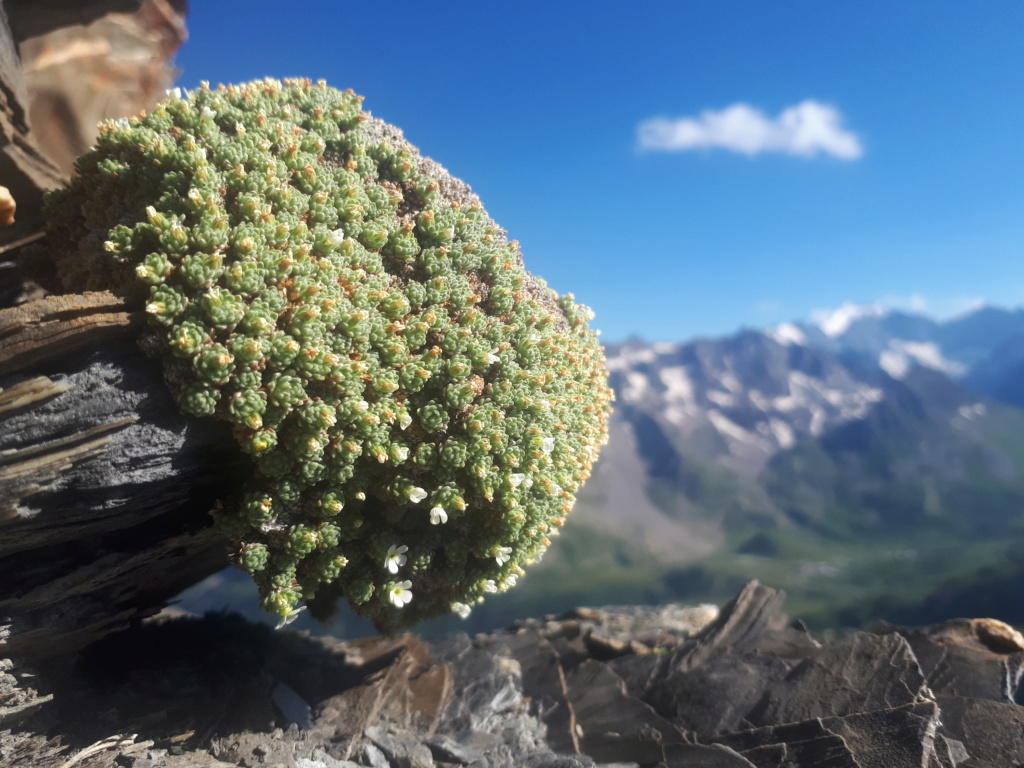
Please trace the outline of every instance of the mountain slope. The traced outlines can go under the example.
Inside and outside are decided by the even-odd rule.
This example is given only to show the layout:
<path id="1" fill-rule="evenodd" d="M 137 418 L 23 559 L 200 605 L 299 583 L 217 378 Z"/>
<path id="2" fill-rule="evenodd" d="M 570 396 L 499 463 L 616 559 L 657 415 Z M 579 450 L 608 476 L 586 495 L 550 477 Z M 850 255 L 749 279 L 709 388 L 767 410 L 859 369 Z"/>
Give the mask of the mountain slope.
<path id="1" fill-rule="evenodd" d="M 966 361 L 990 342 L 970 337 L 970 322 L 952 327 L 906 315 L 856 317 L 831 337 L 793 325 L 682 344 L 647 345 L 637 341 L 609 349 L 609 367 L 618 397 L 610 441 L 567 527 L 565 540 L 587 538 L 586 552 L 557 541 L 535 581 L 550 595 L 564 577 L 573 583 L 604 583 L 612 571 L 629 575 L 650 595 L 718 596 L 733 588 L 737 579 L 755 575 L 787 588 L 809 617 L 832 622 L 840 615 L 864 618 L 863 606 L 884 606 L 896 594 L 905 602 L 924 599 L 945 577 L 960 577 L 990 563 L 1013 569 L 1005 553 L 1024 533 L 1024 412 L 970 390 Z M 994 313 L 975 325 L 991 334 L 996 323 L 1004 339 L 1013 339 L 1017 313 Z M 900 349 L 907 357 L 893 375 L 884 364 Z M 532 589 L 529 574 L 522 589 Z"/>

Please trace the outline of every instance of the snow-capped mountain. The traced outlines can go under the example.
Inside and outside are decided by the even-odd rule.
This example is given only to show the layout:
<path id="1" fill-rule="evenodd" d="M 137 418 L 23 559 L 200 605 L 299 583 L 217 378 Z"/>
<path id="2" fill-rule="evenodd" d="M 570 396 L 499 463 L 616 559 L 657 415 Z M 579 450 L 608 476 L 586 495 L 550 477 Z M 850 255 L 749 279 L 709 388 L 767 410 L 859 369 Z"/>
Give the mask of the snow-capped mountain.
<path id="1" fill-rule="evenodd" d="M 985 309 L 948 323 L 900 312 L 848 306 L 815 322 L 783 324 L 763 331 L 747 330 L 725 338 L 654 344 L 635 340 L 606 348 L 616 400 L 609 441 L 562 535 L 517 597 L 552 610 L 582 601 L 696 599 L 728 595 L 746 578 L 757 577 L 781 586 L 826 624 L 858 624 L 918 605 L 942 605 L 942 583 L 972 575 L 975 585 L 1007 577 L 1011 586 L 1024 582 L 1024 410 L 1024 329 L 1024 312 Z"/>
<path id="2" fill-rule="evenodd" d="M 894 378 L 902 378 L 916 365 L 938 370 L 956 379 L 966 379 L 978 365 L 993 370 L 1002 368 L 1001 362 L 1006 362 L 1005 347 L 1016 339 L 1024 342 L 1024 312 L 985 307 L 961 317 L 941 323 L 923 316 L 874 306 L 844 304 L 832 312 L 823 314 L 811 323 L 786 323 L 769 330 L 770 335 L 800 338 L 800 342 L 837 354 L 856 355 L 873 361 Z"/>
<path id="3" fill-rule="evenodd" d="M 608 363 L 621 417 L 627 419 L 642 411 L 659 424 L 672 444 L 683 452 L 714 456 L 718 464 L 744 475 L 757 475 L 776 451 L 792 447 L 799 439 L 821 436 L 827 430 L 845 422 L 863 418 L 871 406 L 884 398 L 882 389 L 852 372 L 835 356 L 806 344 L 779 342 L 779 335 L 748 331 L 726 339 L 712 341 L 702 340 L 685 344 L 629 345 L 609 351 Z"/>
<path id="4" fill-rule="evenodd" d="M 613 528 L 619 536 L 642 535 L 651 554 L 708 552 L 723 543 L 725 519 L 733 526 L 786 524 L 794 521 L 876 514 L 883 528 L 917 509 L 942 510 L 950 521 L 970 518 L 965 488 L 992 483 L 1024 505 L 1024 438 L 1024 413 L 993 400 L 997 383 L 1004 393 L 1024 392 L 1024 313 L 989 309 L 946 323 L 904 313 L 847 307 L 817 323 L 788 323 L 763 331 L 747 330 L 726 338 L 655 344 L 632 341 L 607 348 L 608 367 L 617 397 L 609 444 L 582 499 L 577 519 Z M 934 495 L 945 487 L 956 505 Z M 1008 424 L 1018 424 L 1022 434 L 1007 435 Z"/>

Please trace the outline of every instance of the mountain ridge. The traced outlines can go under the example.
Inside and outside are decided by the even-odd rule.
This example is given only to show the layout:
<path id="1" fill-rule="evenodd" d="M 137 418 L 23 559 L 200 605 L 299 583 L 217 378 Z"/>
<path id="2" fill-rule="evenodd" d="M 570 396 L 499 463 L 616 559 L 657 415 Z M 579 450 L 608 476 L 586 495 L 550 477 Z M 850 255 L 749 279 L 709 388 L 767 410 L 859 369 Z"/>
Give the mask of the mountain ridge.
<path id="1" fill-rule="evenodd" d="M 1000 578 L 1010 578 L 1010 546 L 1024 535 L 1017 509 L 1024 508 L 1024 344 L 1024 311 L 987 308 L 944 322 L 902 311 L 849 311 L 825 331 L 818 323 L 788 323 L 760 330 L 746 328 L 726 337 L 651 344 L 636 338 L 607 347 L 608 365 L 617 399 L 609 443 L 568 524 L 565 540 L 585 535 L 592 551 L 604 546 L 619 553 L 620 564 L 557 542 L 539 568 L 555 578 L 537 578 L 549 591 L 554 580 L 584 581 L 588 572 L 600 584 L 618 566 L 624 579 L 643 572 L 655 601 L 683 592 L 713 599 L 743 576 L 761 577 L 785 587 L 824 621 L 862 615 L 861 605 L 885 605 L 889 590 L 922 601 L 944 580 L 994 567 Z M 601 573 L 588 570 L 587 562 L 600 563 Z"/>

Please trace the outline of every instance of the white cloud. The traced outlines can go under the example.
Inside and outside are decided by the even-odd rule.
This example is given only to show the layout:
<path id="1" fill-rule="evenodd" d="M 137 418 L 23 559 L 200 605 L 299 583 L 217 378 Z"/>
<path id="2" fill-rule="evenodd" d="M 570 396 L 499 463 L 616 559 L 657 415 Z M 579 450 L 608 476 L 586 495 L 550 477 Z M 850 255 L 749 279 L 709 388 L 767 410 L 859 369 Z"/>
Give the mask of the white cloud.
<path id="1" fill-rule="evenodd" d="M 842 115 L 834 107 L 811 100 L 806 100 L 796 105 L 786 108 L 775 118 L 768 117 L 763 112 L 743 103 L 734 104 L 720 111 L 706 110 L 696 117 L 685 117 L 676 119 L 652 118 L 641 123 L 637 131 L 638 147 L 643 150 L 673 152 L 719 148 L 751 156 L 768 152 L 807 157 L 824 154 L 843 160 L 856 160 L 864 154 L 860 140 L 855 134 L 844 129 Z"/>

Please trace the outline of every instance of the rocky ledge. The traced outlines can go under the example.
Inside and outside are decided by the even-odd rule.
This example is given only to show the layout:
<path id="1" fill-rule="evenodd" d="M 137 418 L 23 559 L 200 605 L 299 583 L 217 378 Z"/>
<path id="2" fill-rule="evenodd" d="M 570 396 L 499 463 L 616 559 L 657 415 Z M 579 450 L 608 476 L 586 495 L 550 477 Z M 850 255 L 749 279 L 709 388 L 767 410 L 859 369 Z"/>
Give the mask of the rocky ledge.
<path id="1" fill-rule="evenodd" d="M 581 608 L 562 616 L 518 622 L 506 630 L 476 637 L 457 635 L 429 644 L 411 635 L 344 642 L 318 640 L 290 631 L 273 632 L 230 615 L 158 618 L 94 645 L 72 662 L 32 674 L 9 665 L 0 672 L 1 765 L 153 768 L 195 766 L 285 766 L 301 768 L 430 768 L 434 766 L 520 766 L 562 768 L 600 764 L 721 768 L 930 768 L 1021 765 L 1024 761 L 1024 710 L 1014 702 L 1024 658 L 1024 637 L 992 619 L 956 620 L 919 630 L 885 626 L 822 643 L 780 613 L 784 594 L 752 582 L 724 608 Z"/>

